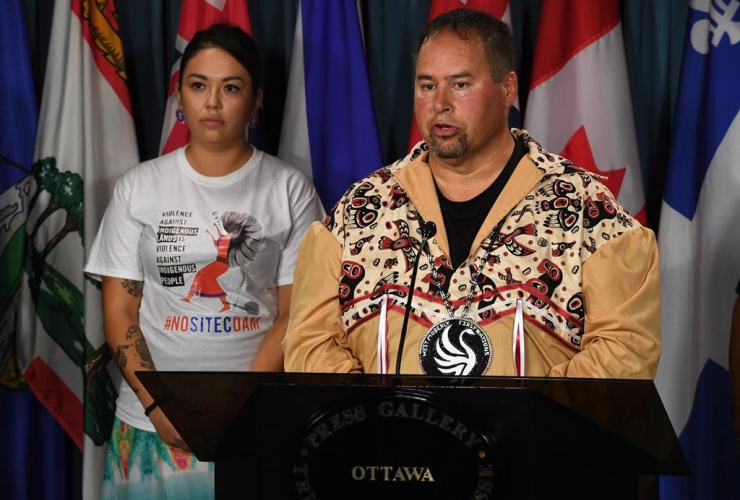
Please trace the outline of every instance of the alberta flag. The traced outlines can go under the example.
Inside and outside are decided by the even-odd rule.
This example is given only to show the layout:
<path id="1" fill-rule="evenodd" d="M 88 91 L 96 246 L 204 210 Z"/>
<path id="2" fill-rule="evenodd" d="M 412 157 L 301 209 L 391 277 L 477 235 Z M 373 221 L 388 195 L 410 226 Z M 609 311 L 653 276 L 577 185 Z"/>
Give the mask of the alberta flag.
<path id="1" fill-rule="evenodd" d="M 190 143 L 190 132 L 186 125 L 177 121 L 175 115 L 178 105 L 176 94 L 180 71 L 180 57 L 196 32 L 207 28 L 214 24 L 221 23 L 227 23 L 236 25 L 251 35 L 252 31 L 248 7 L 246 0 L 183 0 L 181 6 L 177 36 L 175 46 L 178 54 L 178 58 L 172 68 L 168 90 L 169 95 L 165 112 L 160 148 L 161 153 L 166 154 Z"/>
<path id="2" fill-rule="evenodd" d="M 740 0 L 692 0 L 690 4 L 667 178 L 661 216 L 659 238 L 663 301 L 663 350 L 656 381 L 659 391 L 692 469 L 691 478 L 662 478 L 661 497 L 665 499 L 740 499 L 740 462 L 737 457 L 732 422 L 731 388 L 728 372 L 728 344 L 735 290 L 740 272 Z"/>
<path id="3" fill-rule="evenodd" d="M 326 209 L 331 207 L 352 183 L 383 166 L 379 140 L 373 107 L 357 4 L 356 0 L 302 0 L 299 6 L 291 62 L 288 90 L 278 156 L 311 177 Z"/>
<path id="4" fill-rule="evenodd" d="M 116 180 L 139 160 L 127 83 L 122 44 L 114 1 L 98 2 L 67 0 L 55 2 L 50 47 L 43 92 L 30 186 L 25 200 L 29 214 L 23 229 L 24 263 L 21 281 L 21 305 L 19 315 L 18 359 L 28 385 L 84 453 L 84 498 L 96 498 L 100 489 L 105 448 L 112 426 L 118 376 L 103 336 L 101 299 L 99 289 L 84 277 L 82 269 Z"/>

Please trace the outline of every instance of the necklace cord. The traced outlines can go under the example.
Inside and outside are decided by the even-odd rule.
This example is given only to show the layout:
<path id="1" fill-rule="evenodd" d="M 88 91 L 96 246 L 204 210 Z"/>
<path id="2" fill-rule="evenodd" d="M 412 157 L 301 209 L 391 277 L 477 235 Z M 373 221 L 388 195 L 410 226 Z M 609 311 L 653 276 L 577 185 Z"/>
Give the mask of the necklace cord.
<path id="1" fill-rule="evenodd" d="M 493 249 L 494 243 L 498 235 L 503 224 L 503 220 L 496 225 L 486 238 L 490 242 L 482 258 L 474 276 L 471 272 L 470 290 L 468 294 L 461 318 L 466 317 L 473 300 L 475 289 L 483 269 L 488 260 Z M 433 279 L 437 288 L 437 293 L 443 300 L 443 301 L 450 320 L 455 317 L 451 306 L 449 302 L 449 282 L 447 293 L 442 288 L 442 284 L 437 269 L 434 265 L 430 252 L 427 252 L 427 256 L 432 272 Z"/>

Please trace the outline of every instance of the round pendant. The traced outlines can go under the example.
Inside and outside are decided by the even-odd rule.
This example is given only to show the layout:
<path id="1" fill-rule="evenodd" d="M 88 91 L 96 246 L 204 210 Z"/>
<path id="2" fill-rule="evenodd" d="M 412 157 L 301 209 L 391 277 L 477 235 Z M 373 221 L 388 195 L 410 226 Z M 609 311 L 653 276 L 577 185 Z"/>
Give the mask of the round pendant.
<path id="1" fill-rule="evenodd" d="M 487 334 L 483 328 L 472 320 L 460 318 L 450 318 L 434 324 L 427 332 L 421 342 L 419 354 L 420 365 L 423 373 L 427 375 L 456 376 L 480 376 L 486 373 L 493 359 L 493 350 Z"/>

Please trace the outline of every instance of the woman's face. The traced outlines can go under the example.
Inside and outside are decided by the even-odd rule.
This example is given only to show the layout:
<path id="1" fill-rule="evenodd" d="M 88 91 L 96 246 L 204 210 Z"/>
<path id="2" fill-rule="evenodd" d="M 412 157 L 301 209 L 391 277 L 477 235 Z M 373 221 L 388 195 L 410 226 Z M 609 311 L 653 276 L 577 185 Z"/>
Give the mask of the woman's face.
<path id="1" fill-rule="evenodd" d="M 254 96 L 251 78 L 247 70 L 230 54 L 219 48 L 206 48 L 196 53 L 187 64 L 184 70 L 182 85 L 178 93 L 178 100 L 185 115 L 186 122 L 191 132 L 191 143 L 227 147 L 239 142 L 246 142 L 245 130 L 250 118 L 261 104 L 262 92 Z"/>

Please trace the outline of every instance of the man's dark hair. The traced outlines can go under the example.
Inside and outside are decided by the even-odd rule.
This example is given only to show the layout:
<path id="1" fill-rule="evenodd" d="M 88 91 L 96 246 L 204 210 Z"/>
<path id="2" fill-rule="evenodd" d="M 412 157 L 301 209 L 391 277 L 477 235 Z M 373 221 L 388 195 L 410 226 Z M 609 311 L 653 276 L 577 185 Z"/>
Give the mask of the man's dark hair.
<path id="1" fill-rule="evenodd" d="M 209 48 L 220 48 L 236 59 L 248 72 L 252 81 L 252 91 L 255 96 L 260 88 L 261 68 L 261 61 L 253 38 L 237 26 L 230 24 L 215 24 L 206 29 L 196 32 L 192 39 L 183 52 L 180 64 L 179 86 L 182 87 L 183 76 L 188 62 L 200 51 Z"/>
<path id="2" fill-rule="evenodd" d="M 500 82 L 507 73 L 515 70 L 515 46 L 513 36 L 507 24 L 486 13 L 476 10 L 464 8 L 459 8 L 440 15 L 426 25 L 418 39 L 413 56 L 415 62 L 423 45 L 438 34 L 446 32 L 453 32 L 463 40 L 468 41 L 475 37 L 482 42 L 490 69 L 495 81 Z"/>

